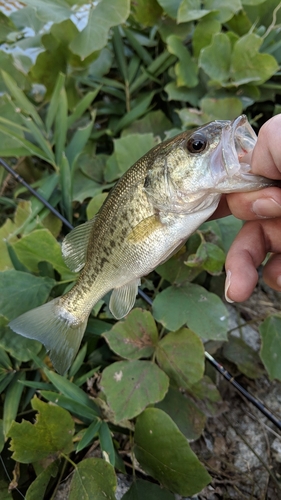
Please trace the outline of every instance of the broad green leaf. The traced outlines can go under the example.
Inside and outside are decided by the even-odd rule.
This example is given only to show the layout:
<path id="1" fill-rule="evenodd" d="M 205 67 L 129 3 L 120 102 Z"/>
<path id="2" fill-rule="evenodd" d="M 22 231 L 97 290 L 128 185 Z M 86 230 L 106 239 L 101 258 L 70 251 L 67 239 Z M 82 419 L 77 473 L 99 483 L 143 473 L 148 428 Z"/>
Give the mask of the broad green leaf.
<path id="1" fill-rule="evenodd" d="M 195 404 L 191 398 L 184 394 L 174 387 L 170 387 L 168 392 L 163 400 L 155 405 L 158 408 L 166 412 L 171 418 L 188 440 L 195 440 L 199 438 L 204 429 L 206 421 L 206 416 Z"/>
<path id="2" fill-rule="evenodd" d="M 209 46 L 202 48 L 199 59 L 199 65 L 211 79 L 222 84 L 228 80 L 230 72 L 231 58 L 231 43 L 229 38 L 226 34 L 222 33 L 217 33 L 213 35 L 212 42 Z"/>
<path id="3" fill-rule="evenodd" d="M 198 83 L 197 75 L 198 69 L 197 64 L 193 61 L 189 52 L 187 48 L 183 44 L 181 39 L 173 35 L 170 35 L 167 40 L 167 44 L 169 52 L 178 57 L 179 61 L 175 66 L 175 72 L 177 79 L 177 86 L 195 87 Z"/>
<path id="4" fill-rule="evenodd" d="M 131 134 L 114 140 L 114 155 L 116 162 L 113 169 L 112 165 L 107 162 L 106 168 L 104 173 L 105 179 L 108 183 L 120 177 L 141 157 L 157 144 L 157 142 L 152 133 L 147 134 Z"/>
<path id="5" fill-rule="evenodd" d="M 228 313 L 226 307 L 218 296 L 209 292 L 199 285 L 191 283 L 187 283 L 179 287 L 169 287 L 157 295 L 153 303 L 153 314 L 156 320 L 160 322 L 166 328 L 173 331 L 177 330 L 185 324 L 199 336 L 206 339 L 221 340 L 226 340 L 228 327 L 227 320 Z"/>
<path id="6" fill-rule="evenodd" d="M 87 25 L 81 32 L 70 44 L 70 48 L 74 54 L 78 54 L 81 58 L 83 60 L 93 52 L 101 49 L 106 45 L 109 29 L 112 27 L 125 22 L 130 12 L 130 4 L 129 0 L 115 0 L 114 4 L 112 4 L 111 0 L 101 0 L 99 3 L 92 7 L 90 11 Z"/>
<path id="7" fill-rule="evenodd" d="M 186 328 L 181 328 L 179 331 L 168 333 L 158 344 L 156 352 L 156 357 L 159 365 L 171 379 L 175 381 L 179 387 L 188 388 L 203 377 L 205 364 L 203 343 L 199 337 L 194 333 Z"/>
<path id="8" fill-rule="evenodd" d="M 74 174 L 73 181 L 72 180 L 73 188 L 73 201 L 78 201 L 81 203 L 87 198 L 91 198 L 97 194 L 103 191 L 104 186 L 97 182 L 91 179 L 86 175 L 79 169 L 77 169 Z"/>
<path id="9" fill-rule="evenodd" d="M 122 131 L 122 137 L 132 134 L 142 134 L 151 133 L 155 136 L 159 135 L 163 139 L 165 136 L 165 132 L 171 129 L 171 125 L 172 125 L 170 121 L 166 116 L 160 109 L 156 111 L 152 111 L 147 114 L 142 118 L 132 123 L 128 129 Z"/>
<path id="10" fill-rule="evenodd" d="M 262 340 L 262 344 L 260 353 L 260 357 L 268 373 L 271 380 L 276 379 L 281 380 L 281 365 L 280 361 L 281 345 L 281 316 L 276 314 L 269 317 L 261 324 L 259 328 L 261 335 Z"/>
<path id="11" fill-rule="evenodd" d="M 114 363 L 104 369 L 102 376 L 101 385 L 102 389 L 106 396 L 108 404 L 115 415 L 116 422 L 126 419 L 130 419 L 140 414 L 143 409 L 147 406 L 163 399 L 168 389 L 169 380 L 165 373 L 154 364 L 148 361 L 133 360 L 135 361 L 122 361 Z"/>
<path id="12" fill-rule="evenodd" d="M 235 43 L 231 60 L 231 66 L 230 71 L 233 82 L 236 86 L 252 82 L 254 82 L 259 85 L 267 80 L 278 71 L 278 65 L 276 60 L 272 55 L 259 53 L 259 52 L 263 39 L 254 33 L 250 33 L 240 38 L 236 43 Z"/>
<path id="13" fill-rule="evenodd" d="M 232 362 L 236 364 L 240 372 L 244 374 L 249 378 L 257 378 L 261 376 L 263 372 L 259 358 L 258 353 L 255 351 L 241 338 L 230 336 L 229 341 L 224 344 L 223 349 L 223 354 L 225 358 Z"/>
<path id="14" fill-rule="evenodd" d="M 117 480 L 113 466 L 101 459 L 97 458 L 88 458 L 78 463 L 74 472 L 70 487 L 69 496 L 69 500 L 76 500 L 80 499 L 91 500 L 115 500 L 115 492 L 117 485 Z"/>
<path id="15" fill-rule="evenodd" d="M 243 109 L 243 105 L 240 99 L 235 97 L 217 98 L 209 98 L 207 97 L 202 99 L 200 103 L 202 111 L 206 116 L 207 114 L 206 119 L 209 121 L 220 119 L 218 120 L 233 120 L 238 116 L 242 114 Z"/>
<path id="16" fill-rule="evenodd" d="M 200 405 L 201 409 L 203 405 L 205 415 L 213 417 L 221 413 L 222 399 L 218 390 L 215 385 L 209 377 L 205 375 L 202 379 L 191 387 L 189 392 L 195 397 L 201 400 Z"/>
<path id="17" fill-rule="evenodd" d="M 177 22 L 180 23 L 193 21 L 201 18 L 205 16 L 210 13 L 210 10 L 202 9 L 201 10 L 201 6 L 202 2 L 199 0 L 183 0 L 180 5 L 177 16 Z"/>
<path id="18" fill-rule="evenodd" d="M 58 473 L 58 465 L 53 461 L 48 467 L 39 474 L 29 487 L 27 491 L 25 496 L 25 500 L 44 500 L 45 492 L 51 478 L 51 477 L 55 477 Z"/>
<path id="19" fill-rule="evenodd" d="M 145 481 L 142 479 L 137 478 L 136 480 L 122 498 L 122 500 L 144 500 L 142 499 L 149 500 L 174 500 L 174 495 L 170 492 L 162 488 L 158 485 L 148 481 Z"/>
<path id="20" fill-rule="evenodd" d="M 60 244 L 56 240 L 52 234 L 46 229 L 38 229 L 29 234 L 24 236 L 13 245 L 17 255 L 21 262 L 29 269 L 33 272 L 37 272 L 39 262 L 44 261 L 48 262 L 59 272 L 63 279 L 76 276 L 67 268 L 62 257 Z"/>
<path id="21" fill-rule="evenodd" d="M 10 448 L 13 453 L 12 458 L 17 461 L 24 463 L 36 462 L 44 459 L 49 458 L 53 461 L 62 453 L 68 454 L 73 450 L 72 438 L 74 431 L 74 423 L 69 413 L 65 410 L 57 406 L 45 403 L 36 398 L 31 401 L 32 408 L 37 411 L 36 420 L 34 424 L 24 420 L 20 423 L 13 422 L 9 432 L 9 437 L 11 437 L 11 444 Z"/>
<path id="22" fill-rule="evenodd" d="M 91 200 L 87 206 L 86 212 L 87 214 L 87 219 L 89 220 L 93 218 L 97 213 L 101 207 L 107 197 L 108 193 L 99 193 L 91 199 Z"/>
<path id="23" fill-rule="evenodd" d="M 204 5 L 206 9 L 210 9 L 212 11 L 216 11 L 216 17 L 220 22 L 224 23 L 231 19 L 235 13 L 239 12 L 242 8 L 241 0 L 224 0 L 222 3 L 221 0 L 205 0 Z"/>
<path id="24" fill-rule="evenodd" d="M 176 20 L 177 16 L 178 9 L 182 1 L 183 0 L 157 0 L 158 2 L 166 13 L 172 18 Z"/>
<path id="25" fill-rule="evenodd" d="M 4 224 L 0 229 L 0 270 L 4 270 L 13 267 L 10 258 L 6 243 L 6 241 L 12 243 L 17 241 L 17 237 L 23 229 L 25 223 L 31 214 L 31 203 L 27 201 L 20 200 L 17 207 L 16 211 L 14 215 L 14 220 L 7 219 Z"/>
<path id="26" fill-rule="evenodd" d="M 197 86 L 196 88 L 178 87 L 175 81 L 172 81 L 165 86 L 165 91 L 167 92 L 169 101 L 172 100 L 188 102 L 193 106 L 198 106 L 199 100 L 202 96 L 202 90 Z M 177 133 L 181 133 L 180 129 Z"/>
<path id="27" fill-rule="evenodd" d="M 203 241 L 197 249 L 196 253 L 189 256 L 185 264 L 190 267 L 199 267 L 213 275 L 220 274 L 222 270 L 225 260 L 225 254 L 223 250 L 216 245 L 209 242 Z"/>
<path id="28" fill-rule="evenodd" d="M 24 337 L 17 334 L 8 327 L 8 319 L 3 316 L 0 316 L 0 347 L 4 349 L 9 352 L 12 357 L 22 362 L 26 362 L 32 359 L 32 353 L 38 354 L 42 347 L 41 343 L 34 340 L 28 339 Z"/>
<path id="29" fill-rule="evenodd" d="M 24 272 L 12 270 L 8 270 L 0 273 L 0 314 L 6 317 L 10 320 L 25 312 L 31 308 L 39 306 L 47 300 L 51 290 L 55 284 L 55 281 L 46 277 L 37 277 Z"/>
<path id="30" fill-rule="evenodd" d="M 138 0 L 138 2 L 132 5 L 133 14 L 137 21 L 139 23 L 145 26 L 152 26 L 157 23 L 162 13 L 162 10 L 157 0 L 149 0 L 149 2 L 146 0 Z"/>
<path id="31" fill-rule="evenodd" d="M 217 223 L 219 225 L 222 236 L 222 242 L 224 250 L 227 253 L 234 239 L 243 225 L 243 221 L 239 220 L 233 216 L 229 216 L 222 219 L 218 219 Z"/>
<path id="32" fill-rule="evenodd" d="M 46 1 L 42 0 L 25 0 L 25 5 L 32 7 L 36 12 L 38 18 L 43 20 L 46 22 L 50 21 L 58 23 L 68 18 L 72 15 L 72 9 L 67 5 L 71 2 L 63 0 L 50 0 Z"/>
<path id="33" fill-rule="evenodd" d="M 12 381 L 9 385 L 5 395 L 3 411 L 3 433 L 6 439 L 10 429 L 13 422 L 17 416 L 21 398 L 24 387 L 25 386 L 19 382 L 24 381 L 26 376 L 26 372 L 17 372 L 14 376 Z"/>
<path id="34" fill-rule="evenodd" d="M 211 44 L 212 40 L 212 36 L 217 33 L 220 32 L 221 26 L 220 22 L 209 16 L 199 21 L 195 28 L 192 40 L 193 52 L 195 57 L 199 57 L 200 51 L 205 47 Z"/>
<path id="35" fill-rule="evenodd" d="M 103 334 L 112 351 L 124 358 L 129 359 L 137 359 L 149 357 L 153 354 L 158 338 L 158 334 L 155 322 L 150 312 L 139 309 L 135 309 L 127 315 L 126 320 L 115 323 L 111 330 Z"/>
<path id="36" fill-rule="evenodd" d="M 135 444 L 134 451 L 137 459 L 143 469 L 150 475 L 155 478 L 164 486 L 172 492 L 185 496 L 191 496 L 201 491 L 211 480 L 211 478 L 191 449 L 185 437 L 179 430 L 177 426 L 167 414 L 161 410 L 154 408 L 148 408 L 137 419 L 135 430 Z"/>

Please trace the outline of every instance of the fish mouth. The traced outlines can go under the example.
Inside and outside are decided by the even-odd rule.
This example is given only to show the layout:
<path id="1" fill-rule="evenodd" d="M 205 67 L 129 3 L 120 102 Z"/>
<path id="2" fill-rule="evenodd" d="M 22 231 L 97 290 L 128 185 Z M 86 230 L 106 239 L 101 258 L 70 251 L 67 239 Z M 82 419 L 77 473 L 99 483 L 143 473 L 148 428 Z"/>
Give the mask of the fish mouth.
<path id="1" fill-rule="evenodd" d="M 246 115 L 241 115 L 226 126 L 222 131 L 221 142 L 223 163 L 228 177 L 232 177 L 238 174 L 247 174 L 251 172 L 250 163 L 251 154 L 257 141 L 257 136 L 248 121 Z"/>

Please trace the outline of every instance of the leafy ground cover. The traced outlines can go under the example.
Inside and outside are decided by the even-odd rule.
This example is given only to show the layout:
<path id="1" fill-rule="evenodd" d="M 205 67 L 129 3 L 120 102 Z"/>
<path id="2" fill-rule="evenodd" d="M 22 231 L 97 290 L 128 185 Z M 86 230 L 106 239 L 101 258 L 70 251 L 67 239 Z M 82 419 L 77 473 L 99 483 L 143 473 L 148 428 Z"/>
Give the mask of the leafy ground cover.
<path id="1" fill-rule="evenodd" d="M 97 499 L 115 499 L 116 470 L 142 479 L 134 483 L 124 499 L 135 499 L 145 494 L 157 499 L 173 499 L 175 494 L 189 496 L 199 492 L 212 481 L 212 468 L 204 466 L 194 451 L 202 441 L 207 418 L 221 412 L 222 402 L 212 370 L 204 364 L 204 348 L 228 363 L 232 370 L 254 380 L 266 373 L 270 380 L 281 378 L 280 365 L 275 354 L 280 352 L 281 314 L 264 312 L 250 321 L 260 326 L 261 346 L 256 351 L 245 342 L 242 326 L 249 318 L 244 311 L 239 338 L 230 335 L 227 310 L 222 300 L 223 268 L 225 254 L 242 223 L 233 218 L 205 223 L 173 258 L 143 280 L 142 287 L 153 301 L 152 308 L 139 297 L 135 308 L 123 321 L 115 322 L 109 313 L 107 296 L 94 307 L 82 347 L 66 378 L 55 373 L 41 344 L 15 335 L 7 326 L 9 321 L 25 311 L 65 292 L 76 278 L 62 260 L 60 246 L 66 231 L 60 221 L 1 168 L 0 309 L 0 382 L 2 415 L 0 441 L 3 466 L 0 475 L 0 491 L 3 498 L 54 498 L 59 484 L 71 472 L 70 499 L 92 498 Z M 116 180 L 143 154 L 160 141 L 190 127 L 215 119 L 232 119 L 244 111 L 255 128 L 280 110 L 281 10 L 278 0 L 204 0 L 139 0 L 131 3 L 127 0 L 88 2 L 84 0 L 26 0 L 22 2 L 0 2 L 0 155 L 75 226 L 94 216 Z M 89 457 L 89 451 L 99 446 L 103 457 Z"/>

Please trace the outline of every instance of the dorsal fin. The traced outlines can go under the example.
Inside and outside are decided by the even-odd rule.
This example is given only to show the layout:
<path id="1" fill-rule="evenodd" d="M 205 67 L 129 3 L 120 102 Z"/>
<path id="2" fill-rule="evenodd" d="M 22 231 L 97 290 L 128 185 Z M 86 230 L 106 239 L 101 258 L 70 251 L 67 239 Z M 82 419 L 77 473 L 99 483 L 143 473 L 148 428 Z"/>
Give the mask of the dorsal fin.
<path id="1" fill-rule="evenodd" d="M 65 262 L 71 271 L 76 272 L 80 271 L 84 266 L 85 264 L 90 234 L 95 220 L 95 216 L 94 218 L 78 226 L 69 233 L 64 239 L 62 243 L 62 255 Z"/>

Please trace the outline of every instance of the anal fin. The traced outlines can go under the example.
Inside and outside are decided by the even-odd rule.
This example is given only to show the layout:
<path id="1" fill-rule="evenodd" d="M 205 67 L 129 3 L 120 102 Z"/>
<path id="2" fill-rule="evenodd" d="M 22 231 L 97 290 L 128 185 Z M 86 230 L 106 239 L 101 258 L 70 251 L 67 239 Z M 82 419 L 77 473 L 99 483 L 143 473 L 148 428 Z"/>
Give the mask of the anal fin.
<path id="1" fill-rule="evenodd" d="M 109 304 L 109 308 L 111 312 L 116 319 L 120 319 L 127 315 L 134 305 L 138 291 L 138 287 L 140 283 L 140 279 L 138 278 L 120 287 L 114 289 L 111 295 Z"/>

